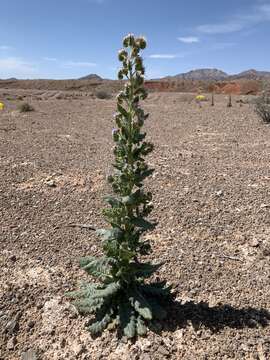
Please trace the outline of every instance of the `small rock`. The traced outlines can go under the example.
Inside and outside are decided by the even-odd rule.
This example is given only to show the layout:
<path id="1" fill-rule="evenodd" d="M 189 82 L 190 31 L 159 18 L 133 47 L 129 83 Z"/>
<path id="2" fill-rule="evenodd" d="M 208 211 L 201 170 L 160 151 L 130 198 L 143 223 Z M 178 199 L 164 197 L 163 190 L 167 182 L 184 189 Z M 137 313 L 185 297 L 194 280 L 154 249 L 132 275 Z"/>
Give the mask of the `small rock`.
<path id="1" fill-rule="evenodd" d="M 241 347 L 245 352 L 248 352 L 249 350 L 249 346 L 246 344 L 242 344 Z"/>
<path id="2" fill-rule="evenodd" d="M 74 343 L 71 348 L 75 355 L 77 356 L 82 354 L 85 350 L 85 345 L 77 343 Z"/>
<path id="3" fill-rule="evenodd" d="M 144 354 L 141 356 L 141 360 L 151 360 L 151 359 L 150 355 L 146 354 Z"/>
<path id="4" fill-rule="evenodd" d="M 35 321 L 31 320 L 30 320 L 27 325 L 29 329 L 33 328 L 35 325 Z"/>
<path id="5" fill-rule="evenodd" d="M 253 247 L 258 247 L 260 243 L 259 242 L 257 239 L 252 239 L 250 242 L 250 246 Z"/>
<path id="6" fill-rule="evenodd" d="M 13 350 L 17 342 L 15 337 L 11 338 L 7 343 L 7 350 Z"/>
<path id="7" fill-rule="evenodd" d="M 158 353 L 162 355 L 167 356 L 170 354 L 168 350 L 163 346 L 159 346 L 158 351 Z"/>
<path id="8" fill-rule="evenodd" d="M 9 259 L 11 260 L 9 261 L 16 262 L 17 258 L 16 259 L 16 255 L 12 255 L 12 257 L 11 255 Z"/>
<path id="9" fill-rule="evenodd" d="M 216 191 L 215 195 L 216 193 L 216 196 L 220 197 L 224 194 L 222 190 L 217 190 L 219 191 Z"/>
<path id="10" fill-rule="evenodd" d="M 32 349 L 31 349 L 26 352 L 22 353 L 22 360 L 37 360 L 37 356 L 35 351 Z"/>
<path id="11" fill-rule="evenodd" d="M 16 333 L 19 329 L 19 323 L 17 319 L 18 318 L 15 318 L 13 319 L 7 323 L 6 327 L 6 331 L 7 331 L 9 335 L 12 335 Z"/>
<path id="12" fill-rule="evenodd" d="M 46 185 L 50 187 L 56 187 L 56 184 L 54 180 L 52 179 L 47 181 L 46 180 Z"/>

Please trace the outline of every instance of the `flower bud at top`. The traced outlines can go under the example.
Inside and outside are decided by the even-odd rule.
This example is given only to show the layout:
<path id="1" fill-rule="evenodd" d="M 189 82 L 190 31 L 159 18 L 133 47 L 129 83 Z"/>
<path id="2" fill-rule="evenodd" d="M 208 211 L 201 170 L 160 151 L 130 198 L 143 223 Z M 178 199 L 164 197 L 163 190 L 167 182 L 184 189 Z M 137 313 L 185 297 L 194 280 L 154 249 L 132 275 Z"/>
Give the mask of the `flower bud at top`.
<path id="1" fill-rule="evenodd" d="M 125 49 L 121 49 L 120 51 L 119 49 L 118 56 L 119 61 L 123 61 L 127 58 L 128 54 L 126 50 Z"/>
<path id="2" fill-rule="evenodd" d="M 141 49 L 145 49 L 147 45 L 146 39 L 144 37 L 140 37 L 136 39 L 136 45 Z"/>
<path id="3" fill-rule="evenodd" d="M 124 37 L 123 41 L 123 45 L 124 47 L 133 46 L 135 42 L 135 39 L 133 34 L 129 34 L 125 37 Z"/>

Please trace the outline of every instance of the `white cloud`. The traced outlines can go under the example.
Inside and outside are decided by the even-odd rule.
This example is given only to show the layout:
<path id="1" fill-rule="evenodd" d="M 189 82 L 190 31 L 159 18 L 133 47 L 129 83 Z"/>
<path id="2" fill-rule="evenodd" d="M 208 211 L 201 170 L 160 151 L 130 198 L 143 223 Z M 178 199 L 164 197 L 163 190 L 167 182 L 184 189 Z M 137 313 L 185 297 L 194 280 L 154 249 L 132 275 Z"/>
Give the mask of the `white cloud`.
<path id="1" fill-rule="evenodd" d="M 35 64 L 30 62 L 24 61 L 23 59 L 15 57 L 9 57 L 5 58 L 0 58 L 0 77 L 6 78 L 9 77 L 30 77 L 35 74 L 37 74 L 37 68 Z"/>
<path id="2" fill-rule="evenodd" d="M 34 64 L 27 62 L 24 61 L 20 58 L 12 57 L 8 57 L 10 58 L 0 58 L 0 70 L 4 71 L 5 70 L 12 70 L 27 71 L 31 71 L 31 72 L 35 70 L 35 68 Z"/>
<path id="3" fill-rule="evenodd" d="M 232 18 L 222 23 L 206 24 L 201 25 L 197 26 L 196 30 L 202 33 L 209 34 L 209 35 L 216 34 L 223 34 L 237 32 L 256 25 L 260 23 L 270 21 L 270 4 L 263 3 L 265 4 L 257 5 L 252 7 L 249 13 L 238 14 L 233 16 Z"/>
<path id="4" fill-rule="evenodd" d="M 207 34 L 221 34 L 230 33 L 242 30 L 243 29 L 243 25 L 240 23 L 234 22 L 236 23 L 230 22 L 222 24 L 207 24 L 199 26 L 197 28 L 198 31 Z"/>
<path id="5" fill-rule="evenodd" d="M 182 42 L 185 43 L 189 44 L 194 43 L 198 43 L 200 41 L 198 37 L 192 36 L 188 36 L 186 37 L 178 37 L 177 39 Z"/>
<path id="6" fill-rule="evenodd" d="M 83 68 L 94 67 L 98 65 L 95 63 L 90 62 L 76 61 L 68 61 L 63 63 L 62 62 L 62 66 L 68 68 Z"/>
<path id="7" fill-rule="evenodd" d="M 0 50 L 7 51 L 5 50 L 10 50 L 13 48 L 11 46 L 5 45 L 0 45 Z"/>
<path id="8" fill-rule="evenodd" d="M 173 54 L 153 54 L 149 56 L 149 58 L 156 59 L 174 59 L 178 57 L 177 55 Z"/>

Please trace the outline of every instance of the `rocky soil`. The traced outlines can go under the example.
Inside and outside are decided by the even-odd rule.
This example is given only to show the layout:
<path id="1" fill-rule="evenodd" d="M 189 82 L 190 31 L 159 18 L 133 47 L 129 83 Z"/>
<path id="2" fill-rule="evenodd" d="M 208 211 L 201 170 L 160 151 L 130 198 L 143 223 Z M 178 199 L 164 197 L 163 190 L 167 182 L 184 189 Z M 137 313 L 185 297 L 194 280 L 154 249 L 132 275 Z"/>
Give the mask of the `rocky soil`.
<path id="1" fill-rule="evenodd" d="M 76 288 L 87 276 L 77 267 L 80 256 L 101 254 L 100 241 L 92 231 L 68 226 L 72 224 L 91 224 L 97 227 L 104 226 L 101 210 L 104 205 L 102 196 L 110 191 L 105 178 L 111 172 L 112 150 L 111 130 L 115 100 L 101 100 L 71 92 L 66 96 L 56 96 L 55 92 L 45 94 L 38 91 L 0 90 L 0 101 L 5 101 L 6 107 L 0 114 L 0 359 L 7 360 L 69 360 L 73 359 L 144 360 L 174 359 L 197 360 L 231 359 L 260 360 L 270 359 L 270 263 L 270 189 L 269 153 L 270 149 L 270 127 L 261 123 L 250 104 L 235 103 L 240 97 L 233 97 L 233 108 L 227 108 L 227 96 L 217 96 L 214 108 L 206 101 L 201 108 L 189 96 L 178 93 L 152 93 L 144 105 L 151 114 L 147 124 L 148 136 L 155 144 L 155 150 L 148 159 L 157 171 L 146 185 L 153 191 L 155 210 L 152 216 L 159 221 L 158 227 L 147 235 L 153 246 L 152 260 L 166 262 L 157 275 L 172 284 L 176 295 L 176 301 L 169 311 L 169 320 L 155 325 L 146 338 L 133 342 L 117 338 L 115 333 L 105 332 L 101 337 L 92 338 L 85 328 L 86 319 L 81 317 L 65 295 L 66 291 Z M 34 106 L 35 112 L 19 113 L 17 107 L 22 98 Z"/>

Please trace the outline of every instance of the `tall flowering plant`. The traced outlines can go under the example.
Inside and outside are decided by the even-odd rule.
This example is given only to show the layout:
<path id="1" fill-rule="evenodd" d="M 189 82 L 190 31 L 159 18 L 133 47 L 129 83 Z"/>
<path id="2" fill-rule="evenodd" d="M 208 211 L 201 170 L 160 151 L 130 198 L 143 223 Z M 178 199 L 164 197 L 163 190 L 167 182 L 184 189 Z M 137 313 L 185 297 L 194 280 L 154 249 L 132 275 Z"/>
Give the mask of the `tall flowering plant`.
<path id="1" fill-rule="evenodd" d="M 84 284 L 79 291 L 71 292 L 71 296 L 76 299 L 75 304 L 82 313 L 95 314 L 95 319 L 88 327 L 92 334 L 99 333 L 105 329 L 119 326 L 123 334 L 129 338 L 146 334 L 148 326 L 153 319 L 163 319 L 166 315 L 166 310 L 161 306 L 163 300 L 170 295 L 170 288 L 166 286 L 165 282 L 153 282 L 145 281 L 162 265 L 143 262 L 142 258 L 151 251 L 150 243 L 142 238 L 145 232 L 153 229 L 155 224 L 146 219 L 153 209 L 151 193 L 143 191 L 143 181 L 154 172 L 148 166 L 144 159 L 153 149 L 153 144 L 145 140 L 147 134 L 141 131 L 144 123 L 148 116 L 139 105 L 140 100 L 146 99 L 147 95 L 144 86 L 144 76 L 145 70 L 140 52 L 146 47 L 146 40 L 142 37 L 135 38 L 131 33 L 122 40 L 124 48 L 119 51 L 118 57 L 122 64 L 122 68 L 118 71 L 118 78 L 127 80 L 122 91 L 117 95 L 117 111 L 115 115 L 115 127 L 112 132 L 114 143 L 114 163 L 115 173 L 107 179 L 112 186 L 114 195 L 105 198 L 110 207 L 104 210 L 104 215 L 111 228 L 97 230 L 98 235 L 102 236 L 104 256 L 100 258 L 88 257 L 81 259 L 81 267 L 88 273 L 98 279 L 99 283 Z"/>

